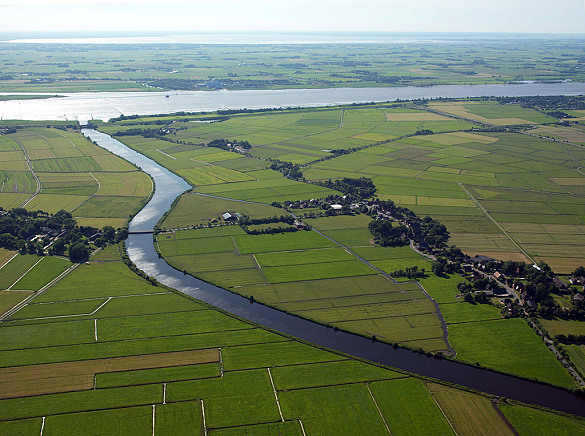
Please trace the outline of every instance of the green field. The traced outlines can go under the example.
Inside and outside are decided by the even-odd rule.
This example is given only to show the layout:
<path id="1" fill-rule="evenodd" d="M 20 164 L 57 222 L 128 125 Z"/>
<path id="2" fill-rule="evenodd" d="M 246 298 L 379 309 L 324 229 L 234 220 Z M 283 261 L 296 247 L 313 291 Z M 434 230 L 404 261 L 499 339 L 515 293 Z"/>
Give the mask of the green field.
<path id="1" fill-rule="evenodd" d="M 313 320 L 369 336 L 374 335 L 383 340 L 436 351 L 445 349 L 441 327 L 434 308 L 415 283 L 395 284 L 352 254 L 349 249 L 336 246 L 331 240 L 315 232 L 304 231 L 270 235 L 247 235 L 237 226 L 228 226 L 164 233 L 157 236 L 158 247 L 171 264 L 204 280 L 246 296 Z M 341 234 L 341 243 L 369 244 L 361 235 L 364 229 L 356 228 L 371 220 L 363 215 L 351 217 L 338 217 L 310 220 L 312 225 L 336 229 L 326 232 L 327 236 L 337 238 Z M 407 249 L 381 249 L 395 266 L 412 265 L 420 261 L 419 256 Z M 357 231 L 358 238 L 347 236 Z M 174 210 L 166 220 L 173 220 Z"/>
<path id="2" fill-rule="evenodd" d="M 0 91 L 19 94 L 3 98 L 39 98 L 41 93 L 56 94 L 71 92 L 117 92 L 152 91 L 158 88 L 169 90 L 262 89 L 402 86 L 407 85 L 423 86 L 451 84 L 494 84 L 520 80 L 583 80 L 583 75 L 570 55 L 581 48 L 579 41 L 567 41 L 561 38 L 548 40 L 545 49 L 538 38 L 521 37 L 489 39 L 461 34 L 452 40 L 434 41 L 430 47 L 426 40 L 413 39 L 406 42 L 399 40 L 375 44 L 360 44 L 358 57 L 355 42 L 304 44 L 284 43 L 262 44 L 261 50 L 250 44 L 243 51 L 240 44 L 199 44 L 194 52 L 188 44 L 136 46 L 128 47 L 122 57 L 116 44 L 78 44 L 75 50 L 61 51 L 58 46 L 39 46 L 23 43 L 10 43 L 5 50 L 4 79 L 0 85 Z M 310 127 L 322 125 L 332 128 L 339 123 L 339 117 L 315 116 L 303 120 L 303 125 Z M 172 114 L 165 118 L 182 121 L 182 115 Z M 501 111 L 491 111 L 485 116 L 502 116 Z M 213 115 L 201 115 L 200 119 L 213 119 Z M 256 125 L 262 134 L 265 123 Z M 506 111 L 505 116 L 516 115 L 511 111 Z M 145 115 L 141 120 L 146 121 L 153 118 Z"/>
<path id="3" fill-rule="evenodd" d="M 461 359 L 471 363 L 478 362 L 485 366 L 558 385 L 569 387 L 574 385 L 574 381 L 541 340 L 533 333 L 524 320 L 520 319 L 500 319 L 500 320 L 453 324 L 449 325 L 450 338 Z"/>
<path id="4" fill-rule="evenodd" d="M 111 298 L 96 321 L 62 313 L 61 318 L 40 324 L 22 317 L 14 317 L 0 324 L 0 355 L 4 366 L 11 365 L 10 374 L 0 367 L 3 396 L 14 394 L 19 398 L 1 399 L 0 430 L 8 433 L 37 431 L 44 421 L 44 432 L 51 434 L 74 434 L 85 428 L 89 434 L 151 431 L 154 422 L 156 432 L 177 434 L 186 430 L 224 434 L 230 429 L 230 434 L 262 434 L 273 429 L 290 434 L 298 434 L 301 425 L 314 434 L 329 434 L 354 428 L 377 434 L 385 428 L 376 404 L 395 433 L 405 425 L 395 419 L 409 413 L 418 423 L 443 428 L 446 420 L 429 407 L 432 401 L 421 382 L 406 375 L 309 346 L 263 330 L 205 307 L 185 297 L 154 287 L 136 276 L 123 276 L 128 269 L 115 257 L 113 248 L 100 255 L 104 261 L 83 265 L 22 310 L 33 309 L 38 316 L 48 316 L 65 305 L 79 308 Z M 213 351 L 220 361 L 194 364 L 181 361 L 181 352 L 206 353 Z M 109 370 L 95 375 L 95 390 L 90 368 L 100 359 L 106 359 Z M 67 282 L 75 283 L 79 294 L 65 294 Z M 120 312 L 107 308 L 112 301 L 120 302 Z M 401 396 L 408 397 L 411 403 L 396 401 Z M 146 308 L 156 309 L 156 314 L 144 314 Z M 394 394 L 388 397 L 387 389 L 378 389 L 389 386 Z M 126 368 L 118 368 L 122 359 L 126 359 Z"/>
<path id="5" fill-rule="evenodd" d="M 71 130 L 32 126 L 19 129 L 16 132 L 0 136 L 0 206 L 6 209 L 26 205 L 27 209 L 55 213 L 62 209 L 71 212 L 81 225 L 93 225 L 100 228 L 108 224 L 121 227 L 129 215 L 138 210 L 153 188 L 150 177 L 122 159 L 93 144 L 79 133 Z M 22 150 L 25 150 L 30 161 L 30 168 L 27 164 Z M 112 221 L 104 221 L 105 217 Z"/>

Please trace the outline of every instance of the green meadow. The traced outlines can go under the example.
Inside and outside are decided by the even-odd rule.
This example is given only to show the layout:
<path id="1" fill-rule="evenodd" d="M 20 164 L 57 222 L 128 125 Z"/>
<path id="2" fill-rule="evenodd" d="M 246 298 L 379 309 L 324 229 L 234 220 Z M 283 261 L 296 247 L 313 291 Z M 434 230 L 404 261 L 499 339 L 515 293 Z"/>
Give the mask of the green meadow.
<path id="1" fill-rule="evenodd" d="M 33 434 L 43 429 L 43 434 L 117 434 L 124 432 L 159 433 L 220 434 L 264 434 L 275 431 L 281 434 L 324 433 L 381 434 L 388 425 L 393 434 L 409 433 L 414 427 L 426 433 L 445 434 L 458 421 L 441 413 L 435 401 L 442 401 L 434 391 L 425 388 L 425 382 L 412 376 L 310 346 L 265 330 L 219 312 L 179 294 L 153 286 L 129 271 L 111 248 L 101 256 L 109 261 L 95 261 L 80 267 L 0 325 L 1 386 L 0 432 L 10 434 Z M 512 416 L 539 417 L 543 412 L 510 404 L 504 411 Z M 490 400 L 476 393 L 467 393 L 442 385 L 441 390 L 449 395 L 467 395 L 481 407 Z M 212 362 L 192 364 L 183 356 L 211 352 L 216 355 Z M 89 319 L 79 318 L 92 304 L 109 301 Z M 61 318 L 40 323 L 31 317 L 53 316 L 58 311 Z M 103 360 L 106 372 L 92 373 L 90 368 Z M 580 419 L 569 420 L 576 429 L 583 425 Z M 491 425 L 504 425 L 498 416 Z M 568 419 L 548 413 L 552 420 Z M 114 300 L 118 308 L 107 309 Z M 526 424 L 518 420 L 519 429 Z"/>

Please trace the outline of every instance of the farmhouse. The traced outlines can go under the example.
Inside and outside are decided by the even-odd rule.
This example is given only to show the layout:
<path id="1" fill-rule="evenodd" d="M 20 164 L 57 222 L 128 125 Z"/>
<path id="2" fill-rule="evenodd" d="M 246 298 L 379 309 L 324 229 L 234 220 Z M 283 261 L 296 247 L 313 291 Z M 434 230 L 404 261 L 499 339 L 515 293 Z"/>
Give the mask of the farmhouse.
<path id="1" fill-rule="evenodd" d="M 234 215 L 229 212 L 226 212 L 221 215 L 221 216 L 224 221 L 234 221 L 238 219 L 237 216 Z"/>
<path id="2" fill-rule="evenodd" d="M 562 290 L 567 288 L 566 284 L 556 277 L 554 278 L 553 279 L 553 283 L 555 287 L 559 290 Z"/>

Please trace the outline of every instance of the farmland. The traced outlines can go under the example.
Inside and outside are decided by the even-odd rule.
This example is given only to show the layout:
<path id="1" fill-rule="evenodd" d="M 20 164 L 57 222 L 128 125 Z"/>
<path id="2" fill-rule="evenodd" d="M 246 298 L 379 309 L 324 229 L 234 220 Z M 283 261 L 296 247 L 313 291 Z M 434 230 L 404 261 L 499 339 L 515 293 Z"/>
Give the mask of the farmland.
<path id="1" fill-rule="evenodd" d="M 159 226 L 173 231 L 157 235 L 157 247 L 174 267 L 260 302 L 338 328 L 424 350 L 456 353 L 460 360 L 564 386 L 574 384 L 550 352 L 521 321 L 502 320 L 498 308 L 458 304 L 460 276 L 439 277 L 428 273 L 416 283 L 402 276 L 394 281 L 383 275 L 415 266 L 430 272 L 432 262 L 406 248 L 375 247 L 367 227 L 370 218 L 364 215 L 311 218 L 320 209 L 306 209 L 304 221 L 316 231 L 269 235 L 248 235 L 235 226 L 192 229 L 220 224 L 222 213 L 260 218 L 282 215 L 279 203 L 325 197 L 337 192 L 321 186 L 284 178 L 280 172 L 265 168 L 275 160 L 297 165 L 305 179 L 317 182 L 344 177 L 370 177 L 381 200 L 390 199 L 422 216 L 430 215 L 446 225 L 452 242 L 468 254 L 530 262 L 544 260 L 557 272 L 567 272 L 582 262 L 580 242 L 584 226 L 579 187 L 582 176 L 576 167 L 585 154 L 574 146 L 516 133 L 470 131 L 474 125 L 449 117 L 456 114 L 450 107 L 437 108 L 439 104 L 457 106 L 470 120 L 505 124 L 550 122 L 548 115 L 518 106 L 498 106 L 495 100 L 429 104 L 385 105 L 280 111 L 266 114 L 236 113 L 212 123 L 194 123 L 198 117 L 171 118 L 172 137 L 145 138 L 139 135 L 119 135 L 120 140 L 188 179 L 188 174 L 223 174 L 239 173 L 234 178 L 190 179 L 195 189 L 183 195 Z M 134 120 L 120 120 L 99 127 L 112 135 L 157 119 L 151 117 Z M 248 156 L 204 145 L 228 139 L 236 144 L 249 141 Z M 511 342 L 497 354 L 498 342 L 482 347 L 493 325 Z M 529 353 L 522 352 L 515 340 L 531 344 Z M 439 304 L 444 325 L 431 298 Z M 539 372 L 538 364 L 549 368 Z"/>
<path id="2" fill-rule="evenodd" d="M 349 252 L 318 233 L 305 231 L 271 235 L 247 235 L 238 226 L 228 226 L 157 234 L 157 246 L 169 262 L 179 269 L 188 271 L 203 279 L 264 303 L 280 307 L 290 312 L 327 324 L 366 335 L 373 335 L 387 341 L 414 344 L 433 351 L 445 350 L 441 327 L 433 306 L 427 299 L 417 285 L 412 283 L 398 284 L 385 277 Z M 357 217 L 357 222 L 349 221 L 349 225 L 358 226 L 361 220 Z M 369 240 L 359 242 L 369 245 Z M 207 197 L 199 197 L 202 202 Z M 341 225 L 329 223 L 333 227 Z"/>
<path id="3" fill-rule="evenodd" d="M 2 433 L 35 433 L 43 427 L 43 434 L 72 434 L 84 431 L 98 433 L 139 432 L 165 432 L 199 434 L 246 434 L 276 431 L 287 434 L 317 434 L 344 433 L 381 434 L 387 427 L 395 434 L 412 434 L 412 428 L 446 434 L 453 429 L 506 429 L 504 421 L 494 412 L 488 397 L 426 382 L 404 373 L 369 364 L 307 345 L 228 316 L 186 297 L 150 284 L 129 271 L 111 247 L 37 297 L 15 315 L 0 323 L 0 346 L 2 391 L 0 425 Z M 504 411 L 511 416 L 548 418 L 553 422 L 565 420 L 579 430 L 584 421 L 532 409 L 518 404 L 506 404 Z M 471 422 L 462 422 L 460 416 L 468 410 L 490 417 L 489 426 L 479 418 Z M 50 321 L 30 318 L 51 316 L 59 304 L 69 304 L 68 313 Z M 83 316 L 88 297 L 104 303 L 89 317 Z M 449 409 L 445 401 L 466 399 L 464 408 Z M 525 421 L 518 420 L 521 429 Z"/>
<path id="4" fill-rule="evenodd" d="M 260 45 L 218 44 L 164 44 L 124 44 L 123 50 L 116 44 L 76 44 L 76 50 L 62 50 L 60 44 L 43 44 L 42 49 L 33 44 L 2 43 L 3 57 L 2 68 L 4 80 L 0 83 L 0 91 L 19 93 L 105 91 L 151 91 L 157 88 L 189 90 L 208 89 L 259 89 L 405 86 L 410 85 L 507 83 L 520 80 L 552 81 L 569 79 L 573 81 L 583 80 L 583 74 L 573 56 L 581 50 L 580 40 L 544 40 L 530 37 L 498 39 L 497 44 L 491 39 L 466 35 L 444 39 L 440 37 L 430 45 L 415 36 L 410 41 L 387 41 L 382 44 L 364 44 L 360 46 L 359 59 L 355 57 L 355 45 L 350 43 L 324 44 L 317 43 Z"/>
<path id="5" fill-rule="evenodd" d="M 148 176 L 127 162 L 101 148 L 96 146 L 78 133 L 61 129 L 42 127 L 18 128 L 14 133 L 0 134 L 0 206 L 6 209 L 23 206 L 30 210 L 41 210 L 52 213 L 62 210 L 70 211 L 80 225 L 89 225 L 101 228 L 107 224 L 119 228 L 126 222 L 128 215 L 138 210 L 152 190 L 152 184 Z"/>
<path id="6" fill-rule="evenodd" d="M 451 241 L 470 255 L 481 254 L 500 259 L 522 261 L 546 261 L 557 273 L 567 273 L 580 264 L 584 232 L 582 190 L 585 178 L 578 168 L 585 152 L 566 142 L 549 140 L 537 124 L 555 121 L 549 115 L 517 105 L 499 105 L 494 101 L 458 101 L 420 105 L 378 105 L 373 107 L 330 108 L 283 111 L 267 114 L 234 114 L 219 122 L 194 124 L 189 117 L 169 120 L 176 131 L 171 137 L 147 138 L 132 135 L 118 137 L 126 144 L 183 176 L 196 187 L 196 193 L 266 204 L 323 197 L 330 193 L 324 188 L 283 178 L 273 171 L 261 169 L 270 165 L 264 159 L 284 161 L 299 165 L 305 179 L 311 181 L 363 176 L 370 177 L 376 186 L 378 198 L 389 199 L 422 215 L 428 214 L 444 223 L 451 233 Z M 462 120 L 449 118 L 454 115 L 496 125 L 526 124 L 537 127 L 526 134 L 511 133 L 469 132 L 473 125 Z M 232 141 L 248 141 L 252 146 L 249 152 L 255 159 L 201 145 L 226 138 Z M 134 121 L 122 120 L 99 128 L 107 133 L 116 133 L 155 119 L 151 117 Z M 201 223 L 198 219 L 182 221 L 178 212 L 169 227 L 182 227 Z M 196 199 L 189 194 L 180 200 L 177 209 L 187 209 Z M 350 154 L 333 155 L 337 150 L 354 150 Z M 579 132 L 577 125 L 564 130 Z M 421 131 L 436 133 L 411 136 Z"/>

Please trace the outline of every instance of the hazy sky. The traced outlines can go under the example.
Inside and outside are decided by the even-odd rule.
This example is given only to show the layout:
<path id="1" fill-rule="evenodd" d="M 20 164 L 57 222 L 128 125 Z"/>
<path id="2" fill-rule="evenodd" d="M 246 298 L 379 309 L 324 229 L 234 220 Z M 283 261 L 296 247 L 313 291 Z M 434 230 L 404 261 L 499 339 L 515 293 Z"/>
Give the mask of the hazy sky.
<path id="1" fill-rule="evenodd" d="M 553 33 L 585 33 L 585 0 L 354 0 L 120 0 L 0 0 L 0 31 L 97 31 L 101 30 L 152 31 L 170 30 L 177 31 L 297 30 L 350 31 L 430 31 Z"/>

